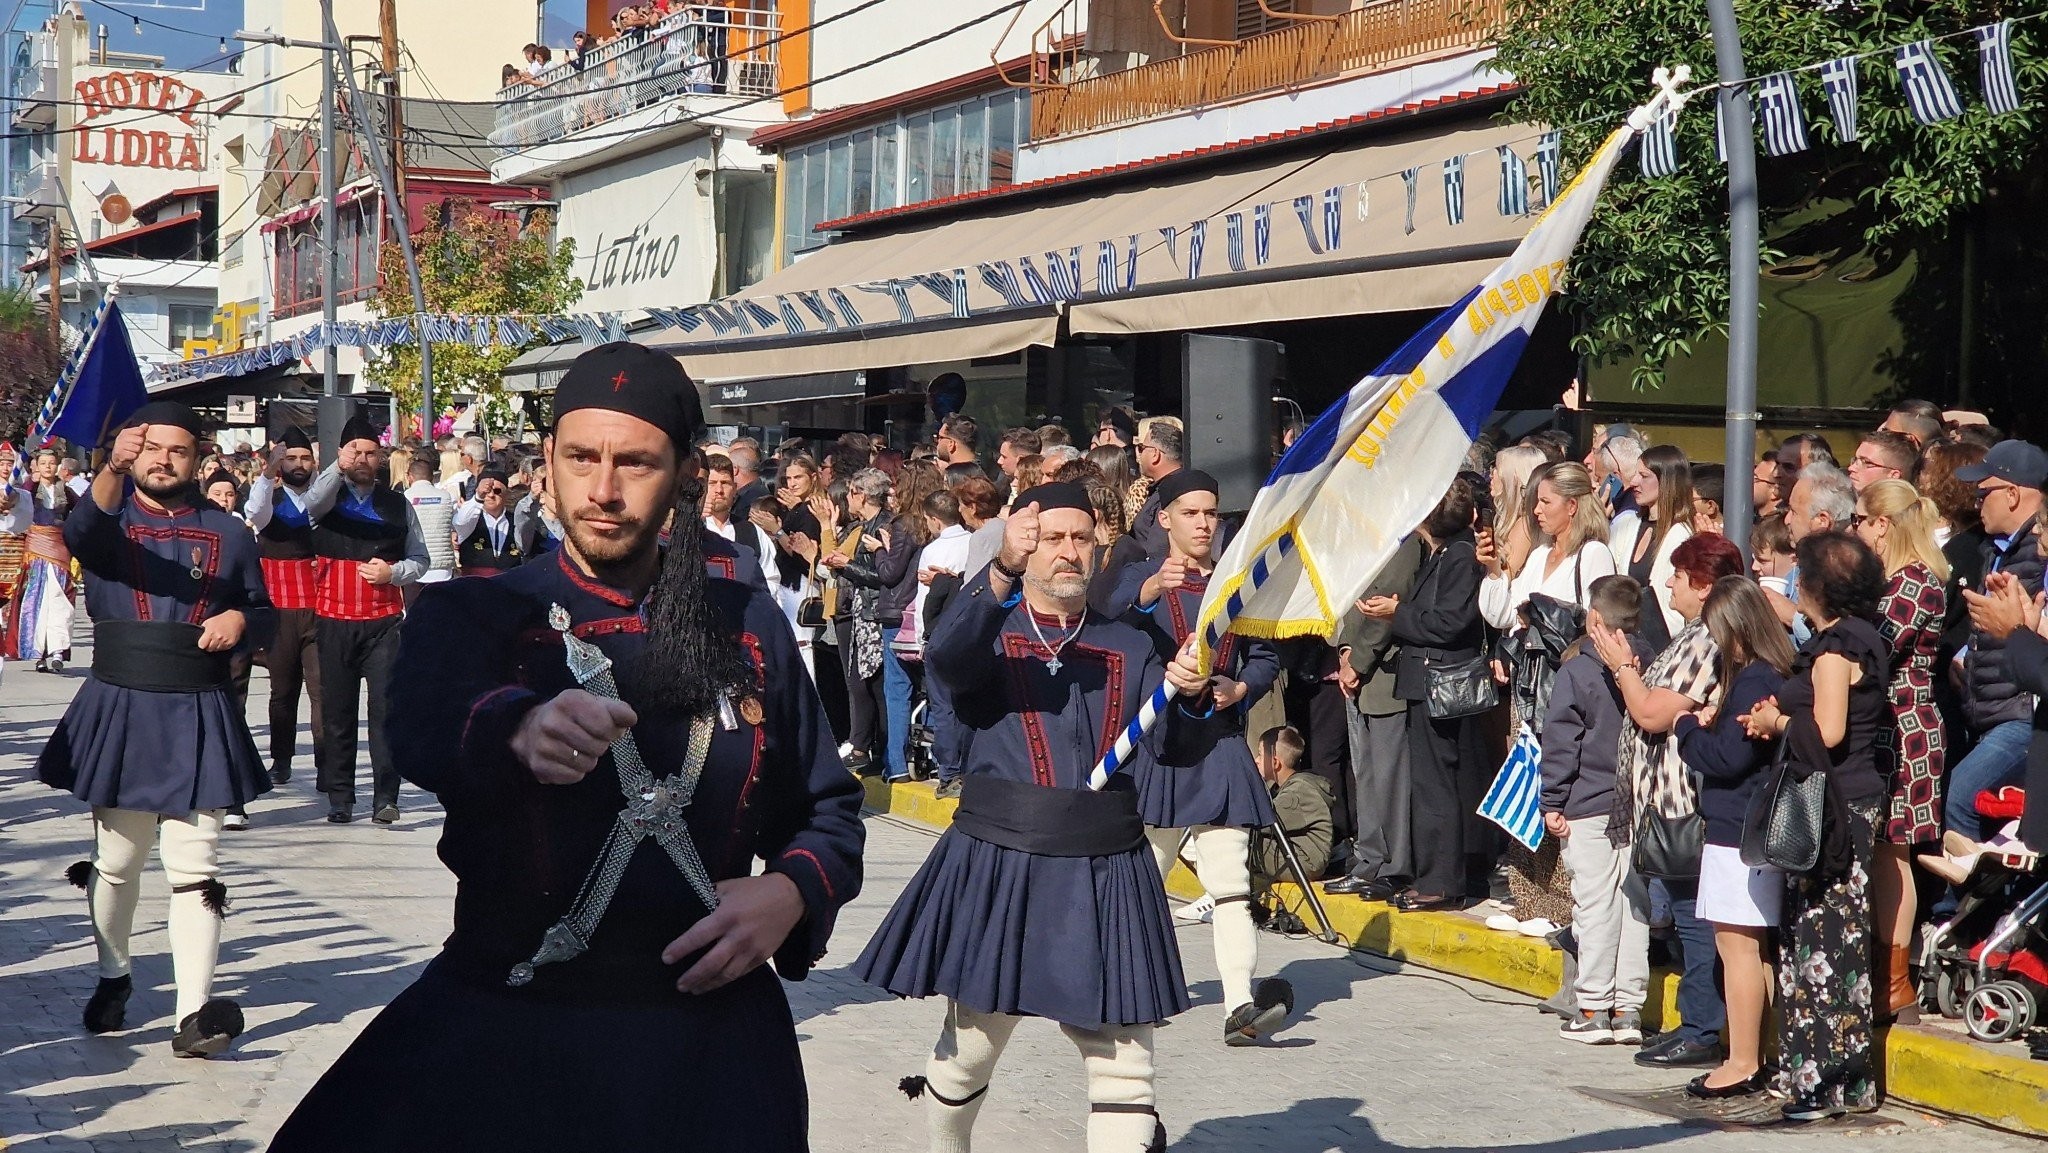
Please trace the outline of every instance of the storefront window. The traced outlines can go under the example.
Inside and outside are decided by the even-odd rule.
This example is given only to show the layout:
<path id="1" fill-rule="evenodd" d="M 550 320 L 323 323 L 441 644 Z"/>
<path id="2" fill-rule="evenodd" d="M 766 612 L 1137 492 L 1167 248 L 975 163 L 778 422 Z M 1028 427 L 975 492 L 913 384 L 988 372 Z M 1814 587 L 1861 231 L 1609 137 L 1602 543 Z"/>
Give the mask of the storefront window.
<path id="1" fill-rule="evenodd" d="M 901 126 L 893 122 L 879 126 L 876 133 L 876 153 L 873 207 L 878 209 L 898 206 L 901 202 L 899 198 L 899 141 Z"/>
<path id="2" fill-rule="evenodd" d="M 988 105 L 982 101 L 963 106 L 960 123 L 959 170 L 957 190 L 961 192 L 978 191 L 988 187 Z"/>
<path id="3" fill-rule="evenodd" d="M 852 170 L 848 208 L 850 216 L 866 213 L 874 208 L 874 177 L 875 149 L 874 132 L 863 132 L 855 135 L 852 144 Z"/>
<path id="4" fill-rule="evenodd" d="M 922 114 L 910 118 L 907 124 L 907 149 L 905 167 L 904 203 L 917 203 L 934 198 L 932 178 L 932 119 L 930 114 Z"/>
<path id="5" fill-rule="evenodd" d="M 1018 121 L 1023 102 L 1018 89 L 1008 89 L 989 97 L 988 162 L 987 188 L 1005 186 L 1013 182 L 1016 149 L 1021 136 Z"/>
<path id="6" fill-rule="evenodd" d="M 931 198 L 940 199 L 952 196 L 962 189 L 958 164 L 959 109 L 950 107 L 934 111 L 932 122 Z"/>
<path id="7" fill-rule="evenodd" d="M 828 167 L 826 206 L 824 219 L 837 220 L 849 215 L 851 176 L 852 143 L 850 139 L 841 137 L 828 145 Z"/>

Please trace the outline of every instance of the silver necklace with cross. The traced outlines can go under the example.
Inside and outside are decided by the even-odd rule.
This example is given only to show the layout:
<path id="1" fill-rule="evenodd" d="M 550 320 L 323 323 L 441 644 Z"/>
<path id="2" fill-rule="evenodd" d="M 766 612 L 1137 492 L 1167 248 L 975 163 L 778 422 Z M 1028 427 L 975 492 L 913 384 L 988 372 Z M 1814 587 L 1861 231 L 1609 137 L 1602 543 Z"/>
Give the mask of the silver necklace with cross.
<path id="1" fill-rule="evenodd" d="M 691 838 L 685 818 L 708 755 L 713 719 L 705 714 L 692 720 L 684 764 L 676 774 L 657 780 L 643 763 L 632 731 L 626 731 L 610 746 L 614 767 L 626 802 L 569 911 L 546 932 L 533 958 L 513 966 L 506 984 L 517 987 L 530 983 L 538 966 L 566 961 L 586 951 L 639 844 L 650 837 L 663 848 L 708 911 L 719 905 L 717 892 Z M 616 700 L 619 694 L 610 659 L 595 645 L 573 634 L 569 614 L 559 604 L 550 606 L 548 624 L 562 635 L 568 668 L 579 687 L 599 697 Z"/>

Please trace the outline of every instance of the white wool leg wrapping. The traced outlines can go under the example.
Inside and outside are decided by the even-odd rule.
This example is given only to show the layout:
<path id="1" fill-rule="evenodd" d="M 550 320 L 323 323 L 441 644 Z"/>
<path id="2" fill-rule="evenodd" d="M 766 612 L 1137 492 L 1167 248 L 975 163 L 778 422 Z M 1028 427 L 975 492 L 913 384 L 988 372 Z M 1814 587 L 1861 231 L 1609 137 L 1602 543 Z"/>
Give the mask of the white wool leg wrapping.
<path id="1" fill-rule="evenodd" d="M 155 814 L 110 808 L 94 808 L 95 845 L 89 903 L 101 978 L 117 978 L 131 974 L 130 940 L 140 893 L 140 879 L 156 837 L 158 818 Z"/>
<path id="2" fill-rule="evenodd" d="M 1088 1153 L 1146 1153 L 1156 1128 L 1153 1049 L 1154 1025 L 1114 1026 L 1086 1030 L 1063 1024 L 1060 1029 L 1076 1045 L 1083 1059 L 1091 1110 L 1088 1123 Z"/>
<path id="3" fill-rule="evenodd" d="M 931 1153 L 970 1153 L 971 1132 L 998 1060 L 1021 1017 L 1011 1015 L 982 1013 L 949 1000 L 945 1024 L 926 1071 L 927 1114 Z"/>
<path id="4" fill-rule="evenodd" d="M 218 844 L 224 814 L 222 810 L 206 810 L 178 819 L 164 818 L 161 828 L 161 856 L 171 889 L 168 925 L 176 988 L 176 1016 L 179 1021 L 198 1010 L 207 1000 L 218 957 L 222 928 L 220 916 L 207 906 L 201 886 L 219 875 Z"/>
<path id="5" fill-rule="evenodd" d="M 1258 948 L 1257 931 L 1250 914 L 1251 877 L 1249 867 L 1250 835 L 1248 829 L 1207 826 L 1197 829 L 1189 847 L 1199 881 L 1217 902 L 1212 918 L 1213 940 L 1226 1013 L 1252 1001 Z"/>

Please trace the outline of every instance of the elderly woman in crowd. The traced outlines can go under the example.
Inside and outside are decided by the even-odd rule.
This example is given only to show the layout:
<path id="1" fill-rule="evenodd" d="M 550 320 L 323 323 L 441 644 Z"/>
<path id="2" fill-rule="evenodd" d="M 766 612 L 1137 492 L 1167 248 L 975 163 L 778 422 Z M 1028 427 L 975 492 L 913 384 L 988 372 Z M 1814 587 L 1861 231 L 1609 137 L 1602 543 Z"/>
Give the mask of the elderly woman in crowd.
<path id="1" fill-rule="evenodd" d="M 1946 766 L 1946 740 L 1933 686 L 1947 610 L 1948 563 L 1933 538 L 1938 511 L 1907 482 L 1890 478 L 1869 485 L 1859 497 L 1855 532 L 1882 562 L 1888 579 L 1876 622 L 1890 649 L 1888 684 L 1892 722 L 1878 733 L 1879 770 L 1888 783 L 1888 809 L 1877 832 L 1872 892 L 1878 965 L 1876 985 L 1885 1001 L 1882 1016 L 1918 1021 L 1917 994 L 1909 973 L 1909 952 L 1914 920 L 1913 847 L 1937 843 L 1941 836 L 1942 784 Z"/>
<path id="2" fill-rule="evenodd" d="M 1472 529 L 1476 505 L 1471 484 L 1459 477 L 1417 531 L 1427 549 L 1409 598 L 1373 597 L 1359 607 L 1368 618 L 1391 619 L 1391 633 L 1401 648 L 1394 693 L 1408 704 L 1415 867 L 1414 887 L 1393 897 L 1392 907 L 1405 911 L 1456 909 L 1486 895 L 1494 854 L 1490 851 L 1491 833 L 1476 812 L 1493 768 L 1481 751 L 1475 715 L 1439 716 L 1432 712 L 1430 686 L 1433 672 L 1448 676 L 1464 669 L 1483 677 L 1484 627 L 1477 602 L 1482 573 Z"/>
<path id="3" fill-rule="evenodd" d="M 1723 536 L 1692 536 L 1672 550 L 1665 598 L 1683 625 L 1645 670 L 1623 636 L 1598 630 L 1591 635 L 1601 660 L 1614 673 L 1626 707 L 1617 775 L 1617 810 L 1608 835 L 1628 837 L 1653 814 L 1671 820 L 1697 812 L 1698 799 L 1672 733 L 1679 717 L 1719 702 L 1722 666 L 1717 645 L 1700 618 L 1706 597 L 1721 579 L 1743 573 L 1741 551 Z M 1715 982 L 1716 946 L 1712 929 L 1695 911 L 1696 883 L 1665 879 L 1657 882 L 1668 894 L 1683 961 L 1677 998 L 1682 1023 L 1647 1046 L 1637 1061 L 1652 1066 L 1684 1067 L 1714 1061 L 1726 1012 Z"/>
<path id="4" fill-rule="evenodd" d="M 1589 470 L 1575 461 L 1539 465 L 1528 493 L 1529 516 L 1516 517 L 1505 534 L 1496 529 L 1495 540 L 1512 540 L 1525 522 L 1532 526 L 1535 543 L 1518 569 L 1511 572 L 1498 547 L 1480 554 L 1486 573 L 1479 594 L 1480 612 L 1490 626 L 1511 635 L 1508 647 L 1517 669 L 1498 668 L 1497 680 L 1514 684 L 1512 726 L 1527 725 L 1539 734 L 1548 692 L 1535 691 L 1553 678 L 1572 636 L 1552 637 L 1560 644 L 1547 649 L 1540 640 L 1546 631 L 1526 617 L 1532 597 L 1543 597 L 1551 607 L 1570 606 L 1582 613 L 1588 607 L 1592 583 L 1617 571 L 1607 544 L 1608 520 L 1595 495 Z M 1547 835 L 1534 854 L 1514 842 L 1507 850 L 1508 877 L 1515 906 L 1512 916 L 1488 923 L 1499 930 L 1513 927 L 1529 936 L 1541 936 L 1570 921 L 1572 905 L 1568 875 L 1559 865 L 1560 846 L 1556 837 Z M 1538 450 L 1518 447 L 1504 450 L 1496 460 L 1496 485 L 1500 461 Z"/>
<path id="5" fill-rule="evenodd" d="M 1760 701 L 1776 696 L 1796 657 L 1783 626 L 1753 581 L 1740 575 L 1718 579 L 1704 603 L 1701 619 L 1719 652 L 1720 704 L 1679 716 L 1673 730 L 1684 764 L 1697 775 L 1705 841 L 1695 914 L 1712 925 L 1723 976 L 1725 1060 L 1687 1085 L 1689 1093 L 1706 1100 L 1742 1096 L 1767 1089 L 1761 1038 L 1770 989 L 1769 936 L 1779 923 L 1785 881 L 1777 869 L 1744 865 L 1739 850 L 1744 817 L 1777 742 L 1751 740 L 1742 721 Z"/>
<path id="6" fill-rule="evenodd" d="M 1879 759 L 1880 734 L 1889 724 L 1889 649 L 1875 621 L 1887 585 L 1882 564 L 1866 544 L 1849 533 L 1827 532 L 1807 537 L 1798 544 L 1800 605 L 1813 630 L 1778 697 L 1759 702 L 1748 715 L 1746 730 L 1757 739 L 1787 738 L 1790 758 L 1807 770 L 1828 774 L 1830 837 L 1814 870 L 1787 879 L 1777 977 L 1781 1011 L 1778 1089 L 1790 1098 L 1782 1111 L 1787 1120 L 1810 1122 L 1879 1105 L 1878 1063 L 1873 1054 L 1869 880 L 1873 840 L 1886 804 L 1886 785 Z"/>
<path id="7" fill-rule="evenodd" d="M 1690 462 L 1683 451 L 1671 445 L 1658 445 L 1643 452 L 1628 483 L 1640 512 L 1640 519 L 1617 525 L 1612 545 L 1618 566 L 1642 585 L 1662 611 L 1652 613 L 1646 604 L 1641 634 L 1660 650 L 1686 622 L 1663 593 L 1672 578 L 1674 551 L 1694 534 L 1694 501 Z"/>

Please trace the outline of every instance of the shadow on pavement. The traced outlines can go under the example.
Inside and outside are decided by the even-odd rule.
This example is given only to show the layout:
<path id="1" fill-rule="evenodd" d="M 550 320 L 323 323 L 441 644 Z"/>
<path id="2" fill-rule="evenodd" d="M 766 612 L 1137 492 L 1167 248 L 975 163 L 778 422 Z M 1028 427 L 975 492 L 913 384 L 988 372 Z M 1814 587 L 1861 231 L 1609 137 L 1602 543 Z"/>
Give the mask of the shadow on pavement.
<path id="1" fill-rule="evenodd" d="M 1333 1149 L 1345 1153 L 1601 1153 L 1649 1148 L 1697 1136 L 1698 1132 L 1675 1123 L 1582 1134 L 1550 1141 L 1521 1144 L 1491 1144 L 1483 1146 L 1430 1145 L 1402 1145 L 1382 1139 L 1370 1119 L 1356 1115 L 1365 1102 L 1357 1098 L 1317 1098 L 1298 1101 L 1285 1111 L 1197 1121 L 1169 1147 L 1174 1150 L 1258 1150 L 1262 1153 L 1324 1153 Z"/>

